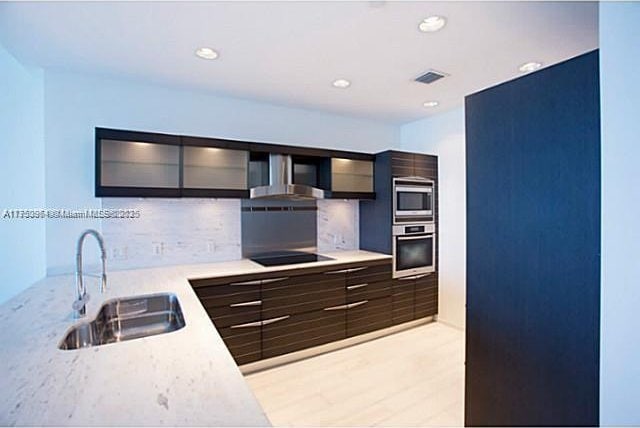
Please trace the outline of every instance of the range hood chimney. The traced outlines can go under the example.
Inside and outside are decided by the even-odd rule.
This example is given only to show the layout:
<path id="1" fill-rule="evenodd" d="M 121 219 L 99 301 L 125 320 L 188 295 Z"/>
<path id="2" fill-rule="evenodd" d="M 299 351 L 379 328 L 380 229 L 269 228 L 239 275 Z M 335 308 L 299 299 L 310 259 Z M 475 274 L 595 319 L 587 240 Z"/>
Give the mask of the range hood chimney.
<path id="1" fill-rule="evenodd" d="M 324 199 L 324 191 L 310 186 L 305 185 L 293 184 L 293 166 L 291 156 L 281 154 L 271 153 L 269 156 L 269 186 L 261 186 L 250 189 L 250 199 L 292 199 L 296 200 L 305 199 Z"/>

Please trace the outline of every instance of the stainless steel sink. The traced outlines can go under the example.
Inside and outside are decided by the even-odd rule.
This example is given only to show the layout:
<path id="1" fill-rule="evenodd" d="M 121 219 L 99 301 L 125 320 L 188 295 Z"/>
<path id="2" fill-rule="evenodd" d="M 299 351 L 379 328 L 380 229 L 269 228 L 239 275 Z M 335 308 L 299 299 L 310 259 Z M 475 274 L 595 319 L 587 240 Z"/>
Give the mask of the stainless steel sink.
<path id="1" fill-rule="evenodd" d="M 58 347 L 63 350 L 70 350 L 96 346 L 166 333 L 178 330 L 185 326 L 183 314 L 177 297 L 173 294 L 166 293 L 125 298 L 110 300 L 103 304 L 95 320 L 79 324 L 70 329 Z"/>

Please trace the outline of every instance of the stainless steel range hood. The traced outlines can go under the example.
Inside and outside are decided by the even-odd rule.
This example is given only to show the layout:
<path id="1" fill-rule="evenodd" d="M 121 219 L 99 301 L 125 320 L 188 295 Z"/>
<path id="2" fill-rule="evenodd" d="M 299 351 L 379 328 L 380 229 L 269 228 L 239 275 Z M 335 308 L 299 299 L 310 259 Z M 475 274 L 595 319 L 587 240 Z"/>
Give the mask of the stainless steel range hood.
<path id="1" fill-rule="evenodd" d="M 303 199 L 324 199 L 324 191 L 307 185 L 293 184 L 293 169 L 292 160 L 290 155 L 276 154 L 273 153 L 269 155 L 269 185 L 256 187 L 250 189 L 250 199 L 292 199 L 296 200 Z"/>

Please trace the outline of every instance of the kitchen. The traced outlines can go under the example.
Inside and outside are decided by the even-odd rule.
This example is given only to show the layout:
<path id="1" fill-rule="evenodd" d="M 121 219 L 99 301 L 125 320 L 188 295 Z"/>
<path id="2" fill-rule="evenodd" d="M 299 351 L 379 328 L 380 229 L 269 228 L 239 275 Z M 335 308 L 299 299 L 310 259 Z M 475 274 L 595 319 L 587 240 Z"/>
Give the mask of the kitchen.
<path id="1" fill-rule="evenodd" d="M 608 259 L 606 249 L 635 248 L 606 223 L 617 214 L 609 187 L 625 169 L 614 163 L 620 153 L 607 153 L 608 133 L 638 125 L 606 120 L 629 116 L 612 94 L 607 72 L 636 91 L 637 83 L 616 60 L 638 37 L 623 24 L 638 14 L 637 4 L 557 3 L 250 2 L 228 3 L 5 3 L 0 4 L 3 87 L 3 178 L 2 209 L 15 217 L 2 219 L 2 359 L 7 362 L 0 424 L 11 425 L 192 425 L 227 426 L 310 425 L 414 425 L 626 424 L 638 420 L 632 406 L 607 401 L 629 385 L 615 376 L 614 367 L 634 354 L 614 341 L 624 325 L 620 301 L 608 308 L 607 271 L 627 258 Z M 540 385 L 531 379 L 529 370 L 558 370 L 549 355 L 567 365 L 572 352 L 585 358 L 580 371 L 563 367 L 565 375 L 539 376 Z M 555 322 L 556 335 L 505 347 L 510 326 L 520 332 L 551 331 L 544 318 Z M 481 374 L 500 379 L 500 361 L 516 382 L 530 382 L 523 396 Z M 579 279 L 562 294 L 553 294 L 554 278 L 566 278 L 562 264 Z M 548 401 L 538 393 L 543 382 L 560 397 L 557 409 L 541 412 Z M 54 218 L 55 210 L 97 210 L 95 218 Z M 522 211 L 534 196 L 559 208 Z M 511 395 L 516 410 L 503 413 L 492 406 Z M 124 330 L 94 332 L 104 320 Z M 522 37 L 523 25 L 538 26 L 536 37 Z M 518 350 L 542 352 L 537 365 Z M 136 330 L 151 319 L 161 333 Z M 591 409 L 582 420 L 567 408 Z M 555 228 L 571 214 L 575 227 Z M 527 301 L 546 309 L 532 317 Z M 570 317 L 560 307 L 575 298 Z M 493 145 L 517 137 L 522 145 Z M 562 263 L 548 265 L 551 248 Z M 557 198 L 575 202 L 576 210 L 566 208 Z M 551 111 L 562 115 L 563 121 L 546 120 Z M 510 97 L 528 96 L 530 108 Z M 540 294 L 526 294 L 548 279 Z M 524 286 L 509 289 L 508 276 Z M 105 251 L 95 247 L 95 235 L 101 237 Z M 87 228 L 99 233 L 78 239 Z M 564 395 L 569 385 L 581 394 Z M 531 261 L 525 267 L 512 254 Z"/>

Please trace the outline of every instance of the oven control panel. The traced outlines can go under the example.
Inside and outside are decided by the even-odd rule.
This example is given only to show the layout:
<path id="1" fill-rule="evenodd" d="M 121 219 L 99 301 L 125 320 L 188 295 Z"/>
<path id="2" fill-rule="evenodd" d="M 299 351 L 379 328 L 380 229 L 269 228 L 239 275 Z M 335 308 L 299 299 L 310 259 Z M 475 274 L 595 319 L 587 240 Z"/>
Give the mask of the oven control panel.
<path id="1" fill-rule="evenodd" d="M 393 225 L 393 236 L 420 234 L 431 233 L 435 233 L 435 225 L 432 223 L 423 223 L 419 224 L 397 225 Z"/>

